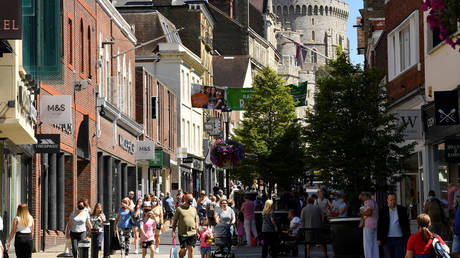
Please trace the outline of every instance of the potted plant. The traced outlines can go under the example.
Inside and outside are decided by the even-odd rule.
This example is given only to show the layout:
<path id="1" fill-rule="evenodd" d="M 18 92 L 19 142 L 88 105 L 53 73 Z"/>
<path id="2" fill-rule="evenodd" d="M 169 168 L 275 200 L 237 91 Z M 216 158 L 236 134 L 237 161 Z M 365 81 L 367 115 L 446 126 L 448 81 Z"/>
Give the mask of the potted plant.
<path id="1" fill-rule="evenodd" d="M 211 147 L 210 158 L 212 163 L 216 166 L 222 168 L 231 168 L 237 165 L 240 160 L 244 158 L 243 146 L 239 143 L 231 139 L 227 140 L 219 139 L 213 143 Z"/>
<path id="2" fill-rule="evenodd" d="M 332 241 L 335 257 L 360 257 L 362 253 L 361 229 L 358 228 L 359 220 L 357 216 L 360 204 L 358 196 L 361 191 L 376 192 L 384 192 L 392 189 L 398 180 L 398 174 L 402 170 L 405 158 L 411 153 L 413 146 L 405 144 L 403 131 L 405 126 L 400 124 L 395 116 L 388 112 L 385 90 L 381 82 L 383 78 L 383 72 L 375 69 L 363 70 L 358 66 L 351 65 L 345 54 L 339 52 L 337 60 L 332 61 L 318 72 L 316 84 L 315 105 L 312 111 L 307 114 L 306 121 L 306 130 L 307 154 L 310 166 L 321 170 L 320 176 L 325 185 L 332 189 L 341 189 L 344 193 L 345 200 L 349 205 L 350 209 L 349 213 L 356 217 L 348 219 L 335 219 L 331 220 Z"/>
<path id="3" fill-rule="evenodd" d="M 460 46 L 460 39 L 459 35 L 454 33 L 458 30 L 458 23 L 460 23 L 460 4 L 458 0 L 425 0 L 422 5 L 422 11 L 428 11 L 427 21 L 432 31 L 438 30 L 440 40 L 443 40 L 453 48 L 455 49 L 456 45 Z"/>

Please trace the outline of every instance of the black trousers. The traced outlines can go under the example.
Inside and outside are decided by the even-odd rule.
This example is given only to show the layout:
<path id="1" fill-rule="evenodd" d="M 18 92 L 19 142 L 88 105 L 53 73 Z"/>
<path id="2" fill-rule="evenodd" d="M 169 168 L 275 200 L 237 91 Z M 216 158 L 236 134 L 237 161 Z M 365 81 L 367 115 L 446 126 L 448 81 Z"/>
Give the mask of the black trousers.
<path id="1" fill-rule="evenodd" d="M 268 250 L 270 247 L 271 251 L 271 257 L 275 258 L 277 257 L 278 247 L 278 233 L 276 232 L 263 232 L 263 241 L 262 254 L 262 258 L 266 258 L 268 255 Z"/>
<path id="2" fill-rule="evenodd" d="M 85 239 L 86 233 L 86 231 L 82 232 L 70 232 L 70 235 L 72 247 L 72 253 L 74 257 L 74 258 L 78 258 L 78 242 Z"/>
<path id="3" fill-rule="evenodd" d="M 32 254 L 33 245 L 33 241 L 31 233 L 24 233 L 16 232 L 15 237 L 15 243 L 14 243 L 16 255 L 19 258 L 31 258 Z"/>

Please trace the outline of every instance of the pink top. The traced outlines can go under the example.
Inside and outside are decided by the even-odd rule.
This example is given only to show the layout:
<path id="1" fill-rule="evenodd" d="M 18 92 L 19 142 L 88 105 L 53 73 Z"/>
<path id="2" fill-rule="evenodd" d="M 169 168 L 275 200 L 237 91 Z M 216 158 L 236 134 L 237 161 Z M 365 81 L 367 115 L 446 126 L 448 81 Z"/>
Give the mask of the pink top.
<path id="1" fill-rule="evenodd" d="M 244 215 L 244 219 L 247 220 L 253 220 L 255 217 L 254 213 L 255 207 L 253 202 L 249 200 L 246 200 L 242 205 L 242 207 Z"/>
<path id="2" fill-rule="evenodd" d="M 211 230 L 209 228 L 205 228 L 199 232 L 200 238 L 200 247 L 211 247 L 211 243 L 206 242 L 206 237 L 209 233 L 209 235 L 212 234 Z"/>
<path id="3" fill-rule="evenodd" d="M 372 212 L 371 216 L 365 216 L 365 227 L 370 228 L 377 228 L 378 214 L 378 207 L 375 201 L 371 199 L 368 200 L 364 202 L 364 207 L 365 207 L 367 211 L 368 209 L 372 210 Z"/>
<path id="4" fill-rule="evenodd" d="M 144 242 L 153 241 L 154 239 L 154 231 L 156 227 L 156 225 L 155 220 L 148 218 L 150 219 L 145 219 L 140 222 L 140 228 L 143 229 L 144 232 L 146 236 L 145 236 L 141 234 L 141 241 Z"/>

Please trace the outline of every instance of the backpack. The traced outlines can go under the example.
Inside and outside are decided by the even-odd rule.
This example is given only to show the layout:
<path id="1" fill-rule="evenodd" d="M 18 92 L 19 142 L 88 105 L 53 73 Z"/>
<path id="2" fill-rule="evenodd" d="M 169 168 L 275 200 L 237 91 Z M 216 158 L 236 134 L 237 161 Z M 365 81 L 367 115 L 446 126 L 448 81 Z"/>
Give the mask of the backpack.
<path id="1" fill-rule="evenodd" d="M 450 256 L 448 252 L 444 248 L 437 235 L 433 233 L 432 243 L 431 244 L 433 251 L 433 257 L 438 258 L 450 258 Z"/>

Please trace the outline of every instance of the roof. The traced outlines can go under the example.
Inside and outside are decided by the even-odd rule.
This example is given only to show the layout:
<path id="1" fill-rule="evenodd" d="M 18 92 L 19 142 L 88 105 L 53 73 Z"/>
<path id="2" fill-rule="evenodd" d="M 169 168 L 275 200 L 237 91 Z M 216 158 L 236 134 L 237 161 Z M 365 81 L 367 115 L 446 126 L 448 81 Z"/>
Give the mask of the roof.
<path id="1" fill-rule="evenodd" d="M 153 5 L 153 1 L 151 0 L 113 0 L 112 3 L 115 7 L 122 7 L 147 6 L 151 6 Z"/>
<path id="2" fill-rule="evenodd" d="M 265 10 L 264 7 L 265 4 L 263 3 L 266 1 L 262 0 L 250 0 L 250 4 L 254 6 L 257 10 L 259 10 L 260 13 L 264 13 Z"/>
<path id="3" fill-rule="evenodd" d="M 247 54 L 243 56 L 213 56 L 213 65 L 214 81 L 214 85 L 219 86 L 239 87 L 243 87 L 245 80 L 250 60 L 250 58 Z"/>

